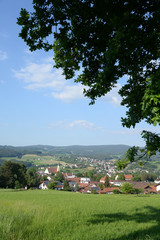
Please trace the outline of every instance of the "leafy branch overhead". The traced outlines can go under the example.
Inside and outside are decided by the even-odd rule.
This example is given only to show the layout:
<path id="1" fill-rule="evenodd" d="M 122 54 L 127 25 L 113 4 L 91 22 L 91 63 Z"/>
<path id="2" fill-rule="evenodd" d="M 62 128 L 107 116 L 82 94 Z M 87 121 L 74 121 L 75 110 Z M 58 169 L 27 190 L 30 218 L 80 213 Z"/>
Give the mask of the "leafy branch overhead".
<path id="1" fill-rule="evenodd" d="M 118 161 L 117 164 L 118 171 L 119 170 L 124 169 L 129 163 L 138 162 L 140 166 L 143 166 L 143 160 L 149 160 L 152 155 L 156 155 L 157 152 L 160 152 L 160 138 L 159 134 L 152 133 L 147 131 L 143 131 L 141 135 L 142 135 L 142 137 L 145 141 L 146 142 L 146 146 L 143 148 L 136 147 L 134 146 L 128 149 L 123 159 Z"/>
<path id="2" fill-rule="evenodd" d="M 79 76 L 75 78 L 75 82 L 79 82 L 85 86 L 84 95 L 91 99 L 91 104 L 93 104 L 97 98 L 103 96 L 116 86 L 118 80 L 124 76 L 128 77 L 127 83 L 123 85 L 119 92 L 122 98 L 121 104 L 127 107 L 126 115 L 122 120 L 123 126 L 129 127 L 134 126 L 142 120 L 155 126 L 160 124 L 160 26 L 160 4 L 159 0 L 146 1 L 134 0 L 127 1 L 97 0 L 71 0 L 59 0 L 55 1 L 49 0 L 33 0 L 33 6 L 34 10 L 31 14 L 26 9 L 21 9 L 20 16 L 17 23 L 22 26 L 21 33 L 18 35 L 25 41 L 32 51 L 39 49 L 50 50 L 54 51 L 55 68 L 62 68 L 66 79 L 72 79 L 80 69 Z"/>

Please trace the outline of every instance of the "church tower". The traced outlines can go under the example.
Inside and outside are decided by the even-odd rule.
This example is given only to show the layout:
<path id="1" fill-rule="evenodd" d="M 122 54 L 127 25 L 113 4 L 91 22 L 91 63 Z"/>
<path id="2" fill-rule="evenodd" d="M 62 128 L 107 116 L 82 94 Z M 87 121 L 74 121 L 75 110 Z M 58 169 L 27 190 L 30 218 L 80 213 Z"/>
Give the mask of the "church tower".
<path id="1" fill-rule="evenodd" d="M 60 167 L 58 163 L 57 169 L 57 173 L 59 171 L 60 173 Z"/>

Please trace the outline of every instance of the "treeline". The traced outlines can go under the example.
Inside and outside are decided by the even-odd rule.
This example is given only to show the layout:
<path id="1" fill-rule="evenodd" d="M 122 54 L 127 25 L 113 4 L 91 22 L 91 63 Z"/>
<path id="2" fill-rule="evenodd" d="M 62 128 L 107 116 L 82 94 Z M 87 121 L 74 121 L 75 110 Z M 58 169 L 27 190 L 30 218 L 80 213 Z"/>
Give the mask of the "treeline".
<path id="1" fill-rule="evenodd" d="M 131 181 L 135 181 L 140 182 L 138 181 L 152 182 L 159 177 L 159 174 L 157 174 L 150 172 L 146 172 L 145 171 L 141 172 L 133 173 L 132 176 Z M 117 180 L 121 180 L 121 181 L 125 180 L 125 176 L 124 173 L 119 173 L 117 179 Z M 116 175 L 114 175 L 113 174 L 112 179 L 115 179 Z"/>
<path id="2" fill-rule="evenodd" d="M 21 163 L 17 163 L 10 161 L 5 161 L 0 168 L 0 188 L 17 188 L 15 189 L 23 188 L 27 185 L 29 187 L 38 187 L 39 183 L 44 180 L 43 178 L 36 173 L 36 169 L 34 168 L 27 169 L 25 165 Z"/>
<path id="3" fill-rule="evenodd" d="M 4 146 L 0 146 L 0 158 L 7 157 L 14 157 L 21 158 L 23 155 L 28 154 L 32 154 L 41 155 L 42 152 L 39 150 L 40 151 L 29 149 L 25 149 L 25 147 L 20 147 Z"/>
<path id="4" fill-rule="evenodd" d="M 109 145 L 89 146 L 68 146 L 60 147 L 62 146 L 57 147 L 45 145 L 36 145 L 34 146 L 17 147 L 9 146 L 0 146 L 0 157 L 17 157 L 21 158 L 24 154 L 28 154 L 47 155 L 69 155 L 74 157 L 75 155 L 78 156 L 88 157 L 93 158 L 97 158 L 101 160 L 109 160 L 114 157 L 117 157 L 117 155 L 122 155 L 128 150 L 129 146 L 125 145 Z"/>

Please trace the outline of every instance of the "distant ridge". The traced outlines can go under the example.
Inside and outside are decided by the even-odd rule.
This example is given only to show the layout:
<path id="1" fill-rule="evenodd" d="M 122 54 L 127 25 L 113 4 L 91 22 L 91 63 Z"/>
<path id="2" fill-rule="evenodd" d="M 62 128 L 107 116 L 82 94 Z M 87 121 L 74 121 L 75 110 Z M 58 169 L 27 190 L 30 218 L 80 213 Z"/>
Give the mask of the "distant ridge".
<path id="1" fill-rule="evenodd" d="M 103 159 L 104 158 L 108 158 L 115 155 L 122 155 L 127 151 L 130 146 L 121 144 L 117 145 L 90 145 L 86 146 L 82 145 L 60 146 L 41 145 L 21 146 L 16 147 L 12 146 L 4 146 L 0 145 L 0 157 L 17 157 L 22 158 L 20 157 L 26 154 L 49 155 L 62 154 L 70 154 L 79 156 L 83 156 L 97 158 Z"/>

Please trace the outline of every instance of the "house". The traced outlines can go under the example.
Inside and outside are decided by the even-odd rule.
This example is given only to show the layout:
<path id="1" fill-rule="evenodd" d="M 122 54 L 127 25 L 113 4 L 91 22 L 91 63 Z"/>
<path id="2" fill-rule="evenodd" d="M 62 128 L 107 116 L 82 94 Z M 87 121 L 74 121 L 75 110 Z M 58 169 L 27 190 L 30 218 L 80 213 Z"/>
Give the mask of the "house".
<path id="1" fill-rule="evenodd" d="M 154 182 L 154 183 L 159 184 L 160 183 L 160 179 L 156 179 Z"/>
<path id="2" fill-rule="evenodd" d="M 84 183 L 89 184 L 90 182 L 90 178 L 81 177 L 80 179 L 80 183 Z"/>
<path id="3" fill-rule="evenodd" d="M 100 179 L 100 183 L 103 183 L 104 185 L 106 178 L 105 176 Z"/>
<path id="4" fill-rule="evenodd" d="M 119 192 L 120 191 L 119 187 L 107 187 L 102 190 L 99 190 L 98 193 L 101 194 L 113 194 L 113 192 L 116 188 Z"/>
<path id="5" fill-rule="evenodd" d="M 49 167 L 48 166 L 44 172 L 46 174 L 56 174 L 59 170 L 60 172 L 60 167 L 58 164 L 57 168 Z"/>
<path id="6" fill-rule="evenodd" d="M 63 182 L 62 184 L 59 180 L 58 182 L 54 189 L 57 190 L 63 190 Z"/>
<path id="7" fill-rule="evenodd" d="M 80 178 L 76 177 L 77 178 L 68 178 L 66 179 L 71 187 L 75 186 L 75 185 L 80 183 Z"/>
<path id="8" fill-rule="evenodd" d="M 91 187 L 95 187 L 99 186 L 100 182 L 95 181 L 91 181 L 90 184 Z"/>
<path id="9" fill-rule="evenodd" d="M 44 172 L 46 174 L 56 174 L 57 172 L 57 168 L 49 167 L 48 166 Z"/>
<path id="10" fill-rule="evenodd" d="M 124 173 L 125 179 L 126 181 L 130 180 L 129 181 L 132 179 L 132 175 L 125 175 Z"/>
<path id="11" fill-rule="evenodd" d="M 47 176 L 47 179 L 50 181 L 53 179 L 49 176 Z"/>
<path id="12" fill-rule="evenodd" d="M 48 184 L 52 182 L 50 181 L 44 181 L 40 183 L 39 188 L 40 189 L 44 189 L 42 190 L 48 189 Z"/>
<path id="13" fill-rule="evenodd" d="M 75 178 L 76 176 L 72 173 L 64 173 L 64 177 L 68 179 L 71 178 Z"/>
<path id="14" fill-rule="evenodd" d="M 109 181 L 110 185 L 119 186 L 121 186 L 124 182 L 125 184 L 125 181 L 117 180 L 111 180 Z"/>
<path id="15" fill-rule="evenodd" d="M 78 185 L 80 189 L 83 189 L 89 185 L 86 183 L 79 183 Z"/>
<path id="16" fill-rule="evenodd" d="M 100 189 L 99 187 L 92 187 L 88 186 L 81 190 L 81 193 L 86 193 L 90 194 L 92 191 L 93 190 L 97 192 L 97 194 Z"/>
<path id="17" fill-rule="evenodd" d="M 160 191 L 160 184 L 156 184 L 158 185 L 154 185 L 156 186 L 156 190 L 157 192 Z"/>
<path id="18" fill-rule="evenodd" d="M 103 183 L 104 184 L 106 180 L 106 176 L 105 176 L 100 179 L 100 183 Z M 110 177 L 109 173 L 108 175 L 107 173 L 107 177 Z"/>
<path id="19" fill-rule="evenodd" d="M 150 187 L 148 184 L 148 186 L 144 188 L 144 193 L 146 194 L 147 193 L 151 193 L 156 194 L 157 193 L 156 186 L 151 185 Z"/>

